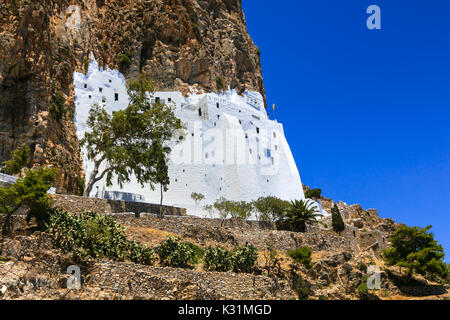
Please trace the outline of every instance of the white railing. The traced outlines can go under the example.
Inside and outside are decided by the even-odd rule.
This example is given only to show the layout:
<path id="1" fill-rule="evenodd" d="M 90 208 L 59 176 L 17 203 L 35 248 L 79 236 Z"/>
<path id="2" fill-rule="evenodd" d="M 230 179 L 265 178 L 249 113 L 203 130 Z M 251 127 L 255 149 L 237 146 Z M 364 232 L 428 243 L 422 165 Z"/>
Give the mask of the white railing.
<path id="1" fill-rule="evenodd" d="M 18 178 L 8 175 L 0 173 L 0 182 L 8 184 L 14 184 L 17 180 Z"/>

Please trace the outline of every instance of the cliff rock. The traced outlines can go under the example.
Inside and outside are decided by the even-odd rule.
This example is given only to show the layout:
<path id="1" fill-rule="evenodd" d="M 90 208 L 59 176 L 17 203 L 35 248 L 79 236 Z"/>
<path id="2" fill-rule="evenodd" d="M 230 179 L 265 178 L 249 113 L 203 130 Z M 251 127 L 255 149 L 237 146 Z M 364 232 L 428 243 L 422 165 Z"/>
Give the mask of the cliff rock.
<path id="1" fill-rule="evenodd" d="M 83 1 L 53 0 L 3 0 L 0 4 L 0 162 L 8 159 L 10 152 L 24 142 L 32 148 L 31 165 L 52 165 L 60 168 L 57 182 L 58 192 L 79 193 L 83 185 L 83 173 L 79 147 L 73 122 L 74 108 L 73 71 L 86 72 L 91 51 L 102 66 L 119 69 L 128 78 L 136 76 L 139 72 L 146 71 L 154 79 L 157 90 L 179 90 L 186 93 L 192 88 L 209 91 L 216 91 L 229 86 L 239 92 L 254 90 L 265 96 L 263 81 L 261 74 L 259 51 L 248 34 L 240 0 L 87 0 Z"/>

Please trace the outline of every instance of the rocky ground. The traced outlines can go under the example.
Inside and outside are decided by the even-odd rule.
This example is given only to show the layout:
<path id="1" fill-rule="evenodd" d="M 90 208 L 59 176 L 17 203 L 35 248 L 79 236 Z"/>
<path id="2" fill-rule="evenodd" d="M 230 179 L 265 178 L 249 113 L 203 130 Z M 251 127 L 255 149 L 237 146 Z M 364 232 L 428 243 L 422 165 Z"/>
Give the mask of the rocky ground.
<path id="1" fill-rule="evenodd" d="M 381 289 L 370 291 L 370 299 L 449 299 L 449 287 L 430 282 L 418 276 L 406 286 L 397 268 L 387 268 L 380 257 L 380 248 L 374 245 L 368 249 L 358 244 L 364 243 L 364 239 L 353 240 L 353 228 L 339 235 L 324 227 L 310 228 L 306 234 L 276 230 L 271 224 L 228 220 L 201 219 L 193 217 L 167 217 L 161 220 L 149 214 L 136 219 L 133 214 L 119 214 L 114 217 L 126 228 L 128 237 L 154 247 L 171 234 L 204 248 L 210 245 L 219 244 L 230 249 L 248 242 L 256 246 L 260 251 L 255 274 L 205 272 L 199 264 L 193 270 L 162 267 L 157 264 L 153 266 L 144 266 L 126 262 L 98 260 L 81 267 L 82 286 L 79 290 L 67 289 L 67 267 L 73 264 L 70 257 L 53 248 L 49 234 L 37 232 L 22 222 L 16 222 L 16 236 L 3 239 L 2 258 L 0 262 L 0 296 L 4 299 L 264 299 L 298 299 L 297 291 L 301 282 L 308 289 L 311 299 L 358 299 L 356 292 L 365 275 L 360 263 L 379 266 L 381 274 Z M 287 257 L 286 250 L 305 245 L 309 246 L 313 251 L 311 268 L 306 268 Z M 391 231 L 381 231 L 373 228 L 392 229 L 396 227 L 393 221 L 377 218 L 372 212 L 371 218 L 364 220 L 365 232 L 382 232 L 386 238 Z M 365 217 L 369 214 L 358 206 L 348 206 L 341 203 L 341 209 L 346 212 L 346 222 Z M 269 258 L 269 251 L 275 248 L 277 252 L 276 261 Z M 356 212 L 362 215 L 356 219 Z"/>

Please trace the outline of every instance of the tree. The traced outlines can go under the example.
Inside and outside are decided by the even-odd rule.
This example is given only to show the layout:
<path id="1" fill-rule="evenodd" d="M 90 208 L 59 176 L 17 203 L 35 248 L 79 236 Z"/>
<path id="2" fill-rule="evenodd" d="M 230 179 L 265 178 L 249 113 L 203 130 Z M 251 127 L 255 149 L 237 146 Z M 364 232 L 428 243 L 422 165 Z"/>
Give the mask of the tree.
<path id="1" fill-rule="evenodd" d="M 342 232 L 345 230 L 345 225 L 341 215 L 339 209 L 335 203 L 331 210 L 332 216 L 332 224 L 333 230 L 340 234 Z"/>
<path id="2" fill-rule="evenodd" d="M 2 171 L 7 174 L 14 175 L 18 174 L 20 173 L 22 168 L 26 166 L 27 166 L 29 158 L 30 149 L 26 144 L 22 144 L 20 147 L 15 150 L 11 152 L 11 155 L 10 160 L 4 162 L 4 167 Z"/>
<path id="3" fill-rule="evenodd" d="M 242 201 L 231 201 L 226 199 L 222 197 L 215 202 L 212 207 L 206 205 L 205 210 L 212 212 L 211 211 L 212 209 L 218 212 L 219 217 L 226 220 L 228 216 L 237 219 L 248 219 L 252 214 L 254 209 L 253 204 L 248 202 Z"/>
<path id="4" fill-rule="evenodd" d="M 140 74 L 138 78 L 127 82 L 127 89 L 130 100 L 129 106 L 125 110 L 117 111 L 111 116 L 102 108 L 95 104 L 91 110 L 87 123 L 89 130 L 80 143 L 86 147 L 86 155 L 94 164 L 93 170 L 89 178 L 84 195 L 89 196 L 95 184 L 106 177 L 107 186 L 111 186 L 113 177 L 117 178 L 117 183 L 122 187 L 124 183 L 129 182 L 133 173 L 140 185 L 149 184 L 153 191 L 156 184 L 161 185 L 161 195 L 170 182 L 168 175 L 168 157 L 171 151 L 169 145 L 173 132 L 183 128 L 180 121 L 175 115 L 173 109 L 168 106 L 158 103 L 151 103 L 148 96 L 148 92 L 154 92 L 153 84 L 147 76 Z"/>
<path id="5" fill-rule="evenodd" d="M 195 204 L 197 208 L 200 203 L 201 202 L 205 199 L 205 196 L 203 194 L 194 192 L 192 193 L 191 194 L 191 198 L 195 203 Z"/>
<path id="6" fill-rule="evenodd" d="M 320 198 L 321 196 L 321 189 L 310 189 L 305 192 L 305 198 L 309 199 L 316 198 Z"/>
<path id="7" fill-rule="evenodd" d="M 433 226 L 428 226 L 425 228 L 416 227 L 400 226 L 394 233 L 391 239 L 392 248 L 388 249 L 383 252 L 383 257 L 388 266 L 394 266 L 405 267 L 407 272 L 407 276 L 411 277 L 414 272 L 423 275 L 432 277 L 437 276 L 444 278 L 448 275 L 447 265 L 443 262 L 444 256 L 444 252 L 442 246 L 437 244 L 437 241 L 434 240 L 434 235 L 430 230 Z"/>
<path id="8" fill-rule="evenodd" d="M 279 225 L 282 227 L 286 227 L 298 232 L 306 232 L 306 224 L 313 224 L 317 223 L 317 218 L 321 216 L 318 212 L 317 206 L 310 202 L 302 200 L 296 200 L 291 202 L 285 213 L 279 221 Z"/>
<path id="9" fill-rule="evenodd" d="M 51 188 L 57 172 L 56 169 L 50 168 L 40 168 L 36 170 L 31 170 L 27 172 L 26 176 L 7 188 L 0 188 L 0 212 L 6 215 L 3 227 L 3 234 L 8 234 L 11 230 L 11 216 L 18 211 L 21 207 L 28 208 L 27 221 L 30 221 L 34 216 L 40 228 L 44 227 L 49 217 L 49 211 L 51 203 L 51 199 L 46 192 Z"/>
<path id="10" fill-rule="evenodd" d="M 276 197 L 261 197 L 257 200 L 253 201 L 253 205 L 256 210 L 259 214 L 259 219 L 265 221 L 273 221 L 282 216 L 289 205 L 289 202 L 280 199 Z"/>

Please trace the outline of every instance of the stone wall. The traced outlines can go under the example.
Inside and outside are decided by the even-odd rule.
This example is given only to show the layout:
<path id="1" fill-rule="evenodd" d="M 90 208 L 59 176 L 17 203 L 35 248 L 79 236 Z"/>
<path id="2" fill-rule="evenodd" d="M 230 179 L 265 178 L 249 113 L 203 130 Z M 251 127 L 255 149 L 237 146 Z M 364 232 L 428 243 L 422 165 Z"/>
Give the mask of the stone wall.
<path id="1" fill-rule="evenodd" d="M 155 204 L 110 200 L 95 198 L 90 198 L 68 195 L 55 194 L 57 195 L 52 195 L 54 208 L 55 206 L 72 213 L 80 213 L 92 211 L 105 214 L 110 213 L 115 213 L 132 212 L 136 214 L 144 213 L 149 213 L 158 214 L 160 210 L 160 206 Z M 162 206 L 165 215 L 181 216 L 186 215 L 186 209 L 168 206 Z"/>
<path id="2" fill-rule="evenodd" d="M 302 246 L 308 246 L 314 251 L 330 250 L 331 251 L 349 251 L 354 252 L 357 247 L 353 246 L 349 240 L 343 237 L 337 235 L 330 231 L 320 230 L 312 232 L 300 233 L 288 231 L 277 230 L 274 223 L 255 221 L 208 219 L 203 219 L 189 216 L 183 217 L 172 217 L 168 216 L 163 219 L 159 219 L 156 215 L 148 214 L 141 214 L 139 218 L 135 218 L 131 215 L 115 215 L 114 218 L 125 227 L 138 229 L 143 233 L 145 228 L 160 230 L 172 233 L 183 238 L 189 238 L 201 245 L 206 246 L 216 242 L 228 247 L 242 246 L 247 243 L 255 246 L 260 249 L 267 249 L 268 245 L 272 244 L 275 249 L 283 251 L 291 249 L 295 249 Z"/>

